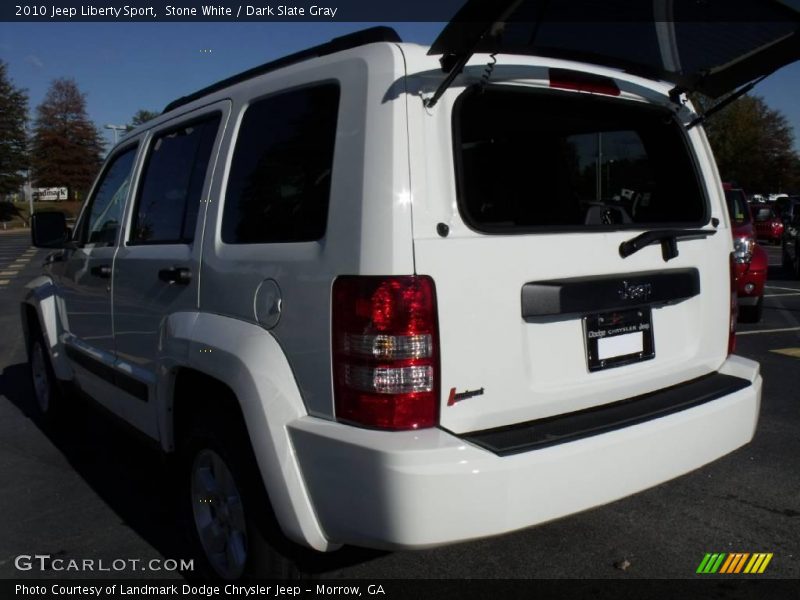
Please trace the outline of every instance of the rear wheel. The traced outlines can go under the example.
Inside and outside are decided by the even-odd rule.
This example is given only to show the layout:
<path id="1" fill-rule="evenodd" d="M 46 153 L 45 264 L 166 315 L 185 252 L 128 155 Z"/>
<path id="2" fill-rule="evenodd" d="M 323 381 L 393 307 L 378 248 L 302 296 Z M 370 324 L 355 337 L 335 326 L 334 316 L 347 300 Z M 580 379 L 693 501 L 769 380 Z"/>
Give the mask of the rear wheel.
<path id="1" fill-rule="evenodd" d="M 191 497 L 195 529 L 206 558 L 214 571 L 224 579 L 237 579 L 242 576 L 247 563 L 248 545 L 247 525 L 242 498 L 235 479 L 226 463 L 214 450 L 205 447 L 195 455 L 191 472 Z"/>
<path id="2" fill-rule="evenodd" d="M 234 418 L 226 417 L 222 419 L 206 419 L 195 423 L 183 449 L 181 464 L 184 484 L 181 493 L 191 504 L 186 510 L 187 526 L 208 575 L 214 578 L 233 580 L 253 578 L 273 578 L 290 579 L 304 576 L 299 565 L 299 557 L 310 552 L 300 548 L 285 538 L 273 514 L 250 444 L 245 426 Z"/>

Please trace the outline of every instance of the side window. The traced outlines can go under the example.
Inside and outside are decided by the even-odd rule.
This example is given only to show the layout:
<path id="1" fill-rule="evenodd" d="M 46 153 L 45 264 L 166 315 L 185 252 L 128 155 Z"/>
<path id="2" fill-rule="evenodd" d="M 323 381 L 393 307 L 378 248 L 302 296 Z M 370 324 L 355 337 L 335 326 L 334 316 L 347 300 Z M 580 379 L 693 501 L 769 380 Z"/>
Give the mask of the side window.
<path id="1" fill-rule="evenodd" d="M 337 84 L 325 84 L 310 88 L 303 88 L 267 98 L 251 105 L 243 117 L 236 144 L 229 176 L 222 222 L 222 241 L 232 244 L 313 241 L 324 237 L 326 227 L 340 92 Z"/>
<path id="2" fill-rule="evenodd" d="M 131 173 L 136 154 L 136 145 L 116 155 L 108 164 L 85 211 L 77 230 L 75 240 L 82 245 L 87 244 L 95 244 L 99 246 L 111 246 L 115 244 L 130 181 Z"/>
<path id="3" fill-rule="evenodd" d="M 218 113 L 212 117 L 196 120 L 159 134 L 153 139 L 144 169 L 135 207 L 129 244 L 138 244 L 192 243 L 194 231 L 210 156 L 221 118 Z"/>

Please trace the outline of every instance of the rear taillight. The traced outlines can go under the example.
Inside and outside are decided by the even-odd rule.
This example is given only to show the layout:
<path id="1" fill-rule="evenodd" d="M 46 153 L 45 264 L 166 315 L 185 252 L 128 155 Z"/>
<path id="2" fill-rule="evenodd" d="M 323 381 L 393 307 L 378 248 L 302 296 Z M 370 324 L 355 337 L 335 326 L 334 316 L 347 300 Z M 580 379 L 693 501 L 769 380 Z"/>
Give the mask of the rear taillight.
<path id="1" fill-rule="evenodd" d="M 728 355 L 732 354 L 735 350 L 736 344 L 736 324 L 738 316 L 737 282 L 736 275 L 736 261 L 735 253 L 731 253 L 729 258 L 730 272 L 730 300 L 728 350 Z"/>
<path id="2" fill-rule="evenodd" d="M 342 276 L 334 281 L 332 299 L 332 348 L 336 420 L 382 429 L 407 430 L 435 426 L 438 420 L 439 390 L 439 343 L 435 288 L 433 280 L 427 276 Z"/>

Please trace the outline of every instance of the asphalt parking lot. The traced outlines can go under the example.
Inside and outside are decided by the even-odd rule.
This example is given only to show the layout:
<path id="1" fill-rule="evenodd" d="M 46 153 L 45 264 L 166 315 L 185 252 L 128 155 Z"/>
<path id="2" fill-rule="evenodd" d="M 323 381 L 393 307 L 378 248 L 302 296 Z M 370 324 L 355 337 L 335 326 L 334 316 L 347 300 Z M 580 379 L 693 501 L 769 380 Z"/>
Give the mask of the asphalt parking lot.
<path id="1" fill-rule="evenodd" d="M 740 326 L 736 352 L 760 362 L 765 382 L 760 423 L 753 443 L 706 467 L 635 496 L 561 520 L 505 536 L 427 551 L 394 553 L 348 552 L 323 575 L 327 578 L 692 578 L 706 552 L 757 552 L 774 553 L 763 578 L 800 578 L 800 282 L 781 270 L 779 248 L 769 246 L 770 268 L 763 322 Z M 102 415 L 88 408 L 69 421 L 69 426 L 43 430 L 32 419 L 32 401 L 17 305 L 25 282 L 35 276 L 45 252 L 31 249 L 26 234 L 0 233 L 0 471 L 3 485 L 0 494 L 0 578 L 76 576 L 68 573 L 19 571 L 14 564 L 19 555 L 48 554 L 69 559 L 186 558 L 189 554 L 166 495 L 171 483 L 158 455 L 122 433 Z M 172 574 L 129 571 L 115 575 L 164 577 Z"/>

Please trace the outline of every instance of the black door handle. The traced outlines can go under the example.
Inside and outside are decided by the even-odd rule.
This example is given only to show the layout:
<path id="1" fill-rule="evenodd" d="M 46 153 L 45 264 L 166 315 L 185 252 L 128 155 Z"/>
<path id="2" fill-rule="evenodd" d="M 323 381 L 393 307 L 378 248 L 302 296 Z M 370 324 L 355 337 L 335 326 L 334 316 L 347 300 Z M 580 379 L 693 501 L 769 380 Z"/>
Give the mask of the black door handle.
<path id="1" fill-rule="evenodd" d="M 188 285 L 192 279 L 192 274 L 191 269 L 183 267 L 173 267 L 159 270 L 158 274 L 159 280 L 169 283 L 175 283 L 183 285 Z"/>
<path id="2" fill-rule="evenodd" d="M 99 265 L 91 268 L 90 272 L 94 276 L 105 279 L 110 278 L 112 273 L 112 269 L 110 265 Z"/>

